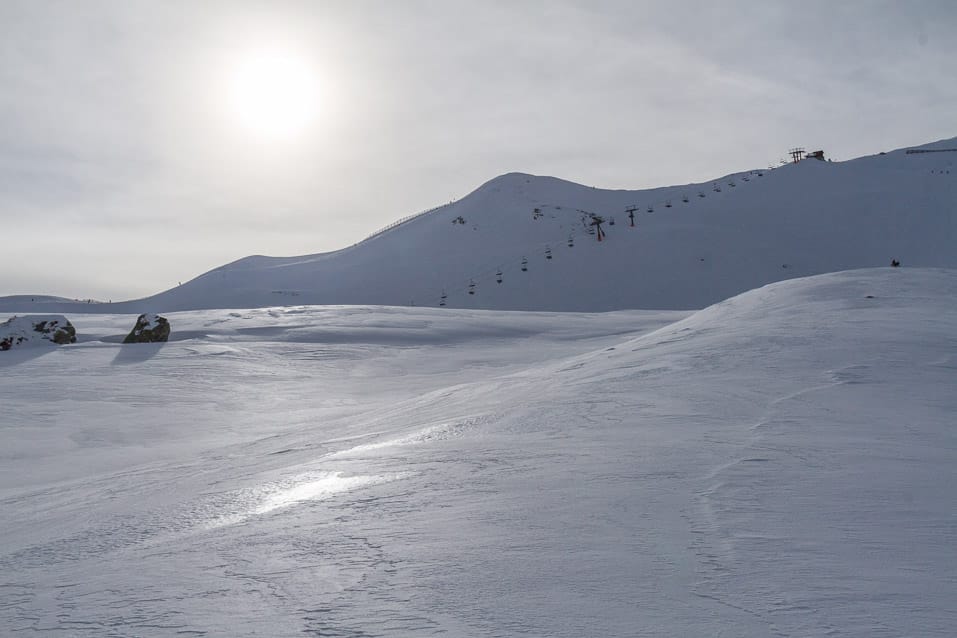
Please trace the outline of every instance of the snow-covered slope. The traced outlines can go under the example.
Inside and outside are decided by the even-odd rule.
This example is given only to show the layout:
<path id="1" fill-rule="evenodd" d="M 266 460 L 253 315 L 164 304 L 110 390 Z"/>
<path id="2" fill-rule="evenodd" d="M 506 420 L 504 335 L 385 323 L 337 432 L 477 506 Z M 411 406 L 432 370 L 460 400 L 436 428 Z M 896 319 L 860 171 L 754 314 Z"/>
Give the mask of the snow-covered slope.
<path id="1" fill-rule="evenodd" d="M 492 180 L 461 200 L 420 216 L 347 249 L 331 253 L 288 258 L 248 257 L 216 269 L 183 285 L 150 298 L 112 306 L 115 312 L 163 312 L 202 308 L 240 308 L 308 304 L 441 305 L 462 308 L 586 311 L 634 308 L 695 309 L 773 281 L 847 269 L 886 265 L 896 258 L 906 266 L 957 267 L 957 152 L 911 153 L 901 150 L 845 162 L 806 161 L 771 171 L 750 171 L 705 183 L 638 191 L 610 191 L 586 187 L 553 178 L 513 173 Z M 604 240 L 586 232 L 590 212 L 606 218 Z M 87 304 L 55 304 L 58 312 L 99 312 L 101 307 Z M 917 147 L 926 150 L 957 149 L 957 138 Z M 0 300 L 0 310 L 27 311 L 22 300 Z M 626 210 L 637 207 L 632 228 Z"/>
<path id="2" fill-rule="evenodd" d="M 841 636 L 850 637 L 949 636 L 953 633 L 957 542 L 952 487 L 956 482 L 957 271 L 877 268 L 782 282 L 746 293 L 694 314 L 635 311 L 588 315 L 413 308 L 277 308 L 247 311 L 210 310 L 170 314 L 174 342 L 120 347 L 128 316 L 77 315 L 78 345 L 4 353 L 0 360 L 0 592 L 0 634 L 67 636 L 255 635 L 422 636 Z"/>

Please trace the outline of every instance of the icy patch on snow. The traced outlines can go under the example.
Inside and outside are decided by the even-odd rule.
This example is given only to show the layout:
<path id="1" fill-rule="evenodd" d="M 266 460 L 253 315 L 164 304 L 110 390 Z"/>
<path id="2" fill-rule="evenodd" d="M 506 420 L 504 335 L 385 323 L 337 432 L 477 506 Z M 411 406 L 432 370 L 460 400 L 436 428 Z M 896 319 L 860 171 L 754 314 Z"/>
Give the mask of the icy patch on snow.
<path id="1" fill-rule="evenodd" d="M 374 485 L 398 480 L 410 474 L 401 472 L 382 475 L 367 475 L 343 476 L 343 472 L 335 471 L 322 471 L 305 473 L 283 481 L 268 483 L 259 487 L 243 490 L 237 493 L 233 511 L 215 518 L 203 527 L 208 530 L 242 523 L 253 517 L 268 514 L 274 511 L 309 501 L 325 500 L 346 492 Z"/>
<path id="2" fill-rule="evenodd" d="M 297 475 L 289 479 L 267 483 L 262 486 L 239 491 L 230 512 L 216 518 L 204 527 L 210 529 L 241 523 L 254 516 L 262 515 L 308 501 L 324 500 L 345 492 L 410 477 L 411 472 L 397 472 L 385 474 L 344 476 L 342 471 L 312 471 Z M 481 417 L 472 417 L 434 425 L 414 431 L 403 436 L 359 445 L 323 456 L 323 460 L 341 459 L 401 446 L 408 446 L 447 440 L 461 435 L 485 420 Z"/>
<path id="3" fill-rule="evenodd" d="M 259 515 L 300 503 L 305 501 L 325 499 L 342 492 L 398 479 L 402 475 L 396 474 L 385 476 L 369 475 L 344 477 L 341 472 L 322 472 L 306 476 L 314 477 L 292 487 L 283 489 L 268 496 L 254 512 Z"/>
<path id="4" fill-rule="evenodd" d="M 210 529 L 242 523 L 252 517 L 263 515 L 304 502 L 324 500 L 345 492 L 410 477 L 411 472 L 396 472 L 384 474 L 346 476 L 340 471 L 309 471 L 285 480 L 271 482 L 258 487 L 246 489 L 238 492 L 229 513 L 218 516 L 204 527 Z M 456 437 L 487 419 L 482 417 L 472 417 L 433 425 L 398 437 L 359 445 L 323 456 L 322 460 L 342 459 L 396 447 L 443 441 Z"/>
<path id="5" fill-rule="evenodd" d="M 479 418 L 471 418 L 457 421 L 438 424 L 421 429 L 400 437 L 359 445 L 330 454 L 328 458 L 341 458 L 388 448 L 420 444 L 445 440 L 461 435 L 465 431 L 474 427 L 484 420 Z"/>

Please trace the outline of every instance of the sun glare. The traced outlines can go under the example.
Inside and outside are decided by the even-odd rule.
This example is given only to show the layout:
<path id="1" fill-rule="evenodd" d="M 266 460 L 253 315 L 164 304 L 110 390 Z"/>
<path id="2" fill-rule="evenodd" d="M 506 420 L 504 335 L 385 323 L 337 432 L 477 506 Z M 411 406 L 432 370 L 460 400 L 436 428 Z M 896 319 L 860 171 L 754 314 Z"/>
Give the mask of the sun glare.
<path id="1" fill-rule="evenodd" d="M 305 132 L 318 114 L 318 90 L 315 72 L 305 60 L 290 52 L 274 50 L 256 52 L 239 61 L 232 74 L 229 93 L 230 106 L 235 119 L 250 135 L 268 141 L 281 141 L 291 139 Z"/>

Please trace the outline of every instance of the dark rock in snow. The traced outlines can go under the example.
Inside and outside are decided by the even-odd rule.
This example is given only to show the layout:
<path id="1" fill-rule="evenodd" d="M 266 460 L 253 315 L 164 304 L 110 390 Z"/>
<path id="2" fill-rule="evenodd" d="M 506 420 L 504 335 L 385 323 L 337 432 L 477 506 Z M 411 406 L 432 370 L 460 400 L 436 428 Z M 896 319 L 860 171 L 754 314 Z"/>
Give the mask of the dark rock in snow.
<path id="1" fill-rule="evenodd" d="M 134 327 L 127 337 L 124 340 L 123 344 L 136 343 L 144 343 L 167 342 L 170 332 L 170 326 L 168 320 L 164 317 L 154 314 L 141 314 L 138 318 Z"/>
<path id="2" fill-rule="evenodd" d="M 0 351 L 10 350 L 14 347 L 34 344 L 41 342 L 49 342 L 59 345 L 76 343 L 76 332 L 74 327 L 63 315 L 26 315 L 24 316 L 15 316 L 0 325 Z"/>

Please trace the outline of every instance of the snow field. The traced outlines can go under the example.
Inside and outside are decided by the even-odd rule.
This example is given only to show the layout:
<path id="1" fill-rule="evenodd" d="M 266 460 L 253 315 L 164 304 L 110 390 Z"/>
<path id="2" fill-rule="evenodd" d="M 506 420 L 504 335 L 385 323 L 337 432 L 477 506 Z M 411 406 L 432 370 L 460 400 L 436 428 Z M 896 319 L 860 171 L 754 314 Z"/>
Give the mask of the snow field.
<path id="1" fill-rule="evenodd" d="M 946 636 L 953 627 L 957 533 L 950 487 L 957 480 L 954 376 L 957 369 L 957 278 L 954 271 L 880 268 L 784 282 L 751 291 L 696 313 L 635 311 L 588 315 L 411 308 L 302 307 L 172 313 L 170 343 L 119 347 L 129 316 L 89 315 L 74 318 L 80 344 L 0 358 L 0 512 L 0 625 L 6 633 L 75 636 L 183 635 L 728 636 Z"/>

